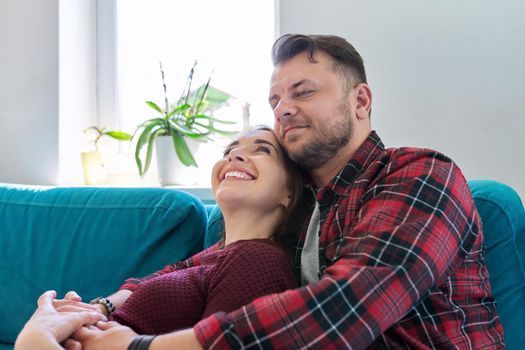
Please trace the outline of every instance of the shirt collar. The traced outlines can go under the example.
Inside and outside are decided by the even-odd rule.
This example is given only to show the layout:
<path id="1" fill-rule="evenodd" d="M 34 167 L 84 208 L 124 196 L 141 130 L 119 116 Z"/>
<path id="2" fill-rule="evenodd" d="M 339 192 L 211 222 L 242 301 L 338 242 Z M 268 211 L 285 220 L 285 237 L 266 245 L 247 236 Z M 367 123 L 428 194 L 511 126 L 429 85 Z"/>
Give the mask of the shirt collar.
<path id="1" fill-rule="evenodd" d="M 385 148 L 380 138 L 375 131 L 372 131 L 362 144 L 360 146 L 352 157 L 335 177 L 324 187 L 316 190 L 312 186 L 312 188 L 316 193 L 316 198 L 321 204 L 336 195 L 338 196 L 342 196 L 348 191 L 348 184 L 352 183 L 364 170 L 368 168 L 373 161 L 380 154 L 384 152 Z"/>

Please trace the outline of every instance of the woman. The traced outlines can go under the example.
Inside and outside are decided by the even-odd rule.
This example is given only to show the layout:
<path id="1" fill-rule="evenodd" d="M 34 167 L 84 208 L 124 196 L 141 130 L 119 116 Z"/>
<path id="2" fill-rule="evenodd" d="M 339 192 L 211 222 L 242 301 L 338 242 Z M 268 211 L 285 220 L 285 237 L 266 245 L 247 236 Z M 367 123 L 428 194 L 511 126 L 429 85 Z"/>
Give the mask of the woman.
<path id="1" fill-rule="evenodd" d="M 217 203 L 220 207 L 224 218 L 224 237 L 219 243 L 187 260 L 167 267 L 159 274 L 135 286 L 132 291 L 122 290 L 107 298 L 117 305 L 117 310 L 108 317 L 134 329 L 139 334 L 160 334 L 192 326 L 206 316 L 219 311 L 232 311 L 263 295 L 280 292 L 296 286 L 289 257 L 284 250 L 283 243 L 291 232 L 286 223 L 302 190 L 301 175 L 284 153 L 270 128 L 259 127 L 234 141 L 225 150 L 223 159 L 218 161 L 212 170 L 212 189 Z M 71 294 L 67 299 L 54 301 L 55 308 L 62 312 L 93 310 L 93 305 L 83 304 L 78 297 Z M 104 305 L 95 306 L 106 315 L 111 309 L 104 299 Z"/>

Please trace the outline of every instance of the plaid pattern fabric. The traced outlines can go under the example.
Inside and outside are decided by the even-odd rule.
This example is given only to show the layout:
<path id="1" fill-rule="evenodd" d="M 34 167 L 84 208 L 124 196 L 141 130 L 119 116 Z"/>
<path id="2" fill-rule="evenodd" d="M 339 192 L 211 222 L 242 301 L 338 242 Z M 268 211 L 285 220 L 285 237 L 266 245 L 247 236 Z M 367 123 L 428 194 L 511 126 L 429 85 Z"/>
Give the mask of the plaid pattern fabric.
<path id="1" fill-rule="evenodd" d="M 325 349 L 453 349 L 504 349 L 503 332 L 492 295 L 482 247 L 483 238 L 480 221 L 464 177 L 456 165 L 448 158 L 432 150 L 407 148 L 385 149 L 376 133 L 372 132 L 338 176 L 329 184 L 315 193 L 321 211 L 320 256 L 320 280 L 300 288 L 260 298 L 234 312 L 214 314 L 198 323 L 193 329 L 204 348 Z M 306 214 L 302 232 L 296 243 L 295 263 L 297 269 L 309 218 Z M 304 210 L 313 210 L 314 197 L 305 192 Z"/>

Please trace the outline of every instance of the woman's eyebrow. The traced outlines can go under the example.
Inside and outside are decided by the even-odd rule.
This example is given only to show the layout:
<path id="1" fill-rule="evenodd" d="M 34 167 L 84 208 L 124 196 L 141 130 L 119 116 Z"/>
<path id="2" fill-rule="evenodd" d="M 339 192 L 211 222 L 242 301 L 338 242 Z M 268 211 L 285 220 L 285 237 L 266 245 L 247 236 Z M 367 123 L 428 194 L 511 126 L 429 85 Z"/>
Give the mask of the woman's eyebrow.
<path id="1" fill-rule="evenodd" d="M 238 145 L 239 143 L 239 141 L 237 140 L 235 141 L 234 141 L 229 144 L 225 147 L 225 150 L 232 148 L 234 146 Z"/>
<path id="2" fill-rule="evenodd" d="M 275 145 L 268 141 L 264 139 L 255 139 L 254 142 L 256 144 L 265 144 L 270 146 L 277 151 L 277 147 L 276 149 Z"/>

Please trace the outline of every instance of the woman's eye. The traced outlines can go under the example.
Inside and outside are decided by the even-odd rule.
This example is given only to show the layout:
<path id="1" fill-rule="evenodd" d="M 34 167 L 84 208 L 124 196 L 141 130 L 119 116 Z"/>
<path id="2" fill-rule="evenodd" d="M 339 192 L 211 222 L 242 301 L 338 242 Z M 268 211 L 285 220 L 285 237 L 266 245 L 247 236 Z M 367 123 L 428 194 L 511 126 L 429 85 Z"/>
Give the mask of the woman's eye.
<path id="1" fill-rule="evenodd" d="M 231 148 L 228 148 L 224 150 L 223 154 L 223 158 L 227 157 L 229 154 L 231 150 Z"/>
<path id="2" fill-rule="evenodd" d="M 259 146 L 254 150 L 257 152 L 261 152 L 269 154 L 271 153 L 271 149 L 269 147 L 265 146 Z"/>

